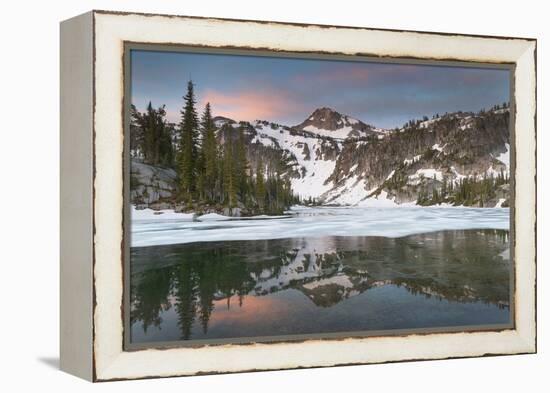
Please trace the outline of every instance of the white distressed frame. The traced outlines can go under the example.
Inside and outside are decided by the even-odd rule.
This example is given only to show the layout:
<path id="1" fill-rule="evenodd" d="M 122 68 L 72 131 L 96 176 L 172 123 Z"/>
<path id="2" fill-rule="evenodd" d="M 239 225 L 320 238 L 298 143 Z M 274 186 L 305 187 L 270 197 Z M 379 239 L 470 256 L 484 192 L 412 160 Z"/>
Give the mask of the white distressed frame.
<path id="1" fill-rule="evenodd" d="M 93 218 L 95 223 L 93 276 L 95 297 L 92 364 L 94 380 L 128 379 L 149 377 L 191 375 L 195 374 L 331 366 L 335 365 L 504 354 L 531 353 L 536 351 L 536 253 L 535 249 L 536 227 L 536 100 L 536 40 L 515 39 L 318 26 L 151 15 L 93 12 L 94 76 L 94 155 L 95 165 Z M 515 232 L 515 329 L 493 332 L 440 333 L 389 337 L 354 338 L 333 340 L 310 340 L 300 343 L 278 343 L 243 345 L 225 345 L 195 348 L 149 349 L 124 352 L 123 347 L 123 321 L 121 311 L 123 296 L 123 259 L 121 243 L 123 238 L 123 64 L 124 42 L 192 45 L 220 47 L 256 48 L 297 52 L 332 52 L 341 54 L 502 63 L 515 63 L 515 104 L 516 159 Z"/>

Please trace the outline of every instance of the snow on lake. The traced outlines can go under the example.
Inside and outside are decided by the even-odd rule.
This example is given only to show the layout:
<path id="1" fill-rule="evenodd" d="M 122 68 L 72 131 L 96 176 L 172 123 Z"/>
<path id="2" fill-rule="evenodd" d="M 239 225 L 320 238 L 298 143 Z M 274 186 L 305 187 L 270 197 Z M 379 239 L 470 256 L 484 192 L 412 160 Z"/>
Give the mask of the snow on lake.
<path id="1" fill-rule="evenodd" d="M 162 214 L 155 214 L 151 211 L 139 211 L 132 209 L 131 232 L 131 246 L 135 247 L 213 241 L 278 239 L 300 237 L 346 236 L 371 236 L 400 237 L 415 234 L 445 230 L 482 229 L 509 229 L 510 216 L 508 208 L 427 207 L 403 207 L 399 208 L 369 207 L 306 207 L 298 206 L 292 208 L 286 216 L 272 217 L 265 216 L 239 219 L 220 216 L 216 215 L 215 220 L 209 219 L 203 220 L 190 214 L 180 214 L 166 211 Z"/>

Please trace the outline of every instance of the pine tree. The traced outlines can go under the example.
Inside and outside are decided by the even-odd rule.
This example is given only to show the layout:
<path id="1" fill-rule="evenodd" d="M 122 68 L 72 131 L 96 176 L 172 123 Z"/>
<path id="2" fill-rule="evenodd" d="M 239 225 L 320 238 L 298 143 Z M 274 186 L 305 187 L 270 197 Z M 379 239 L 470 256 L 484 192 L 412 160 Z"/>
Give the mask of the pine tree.
<path id="1" fill-rule="evenodd" d="M 213 202 L 215 198 L 215 192 L 218 175 L 218 152 L 215 133 L 216 129 L 215 125 L 212 119 L 210 103 L 207 103 L 201 120 L 202 142 L 202 161 L 204 173 L 203 176 L 203 180 L 204 194 L 209 201 Z"/>
<path id="2" fill-rule="evenodd" d="M 260 156 L 258 159 L 256 171 L 256 191 L 255 189 L 257 203 L 261 210 L 265 206 L 266 192 L 263 163 Z"/>
<path id="3" fill-rule="evenodd" d="M 225 205 L 231 208 L 235 207 L 237 202 L 235 173 L 233 151 L 233 143 L 231 138 L 227 138 L 224 145 L 223 156 L 223 178 L 224 200 Z"/>
<path id="4" fill-rule="evenodd" d="M 130 149 L 132 157 L 139 158 L 143 158 L 144 138 L 142 124 L 142 116 L 133 103 L 130 108 Z"/>
<path id="5" fill-rule="evenodd" d="M 133 105 L 131 108 L 131 149 L 134 154 L 148 164 L 169 167 L 173 166 L 173 151 L 171 139 L 171 131 L 165 119 L 166 113 L 164 105 L 155 110 L 150 101 L 144 114 L 140 113 Z"/>
<path id="6" fill-rule="evenodd" d="M 178 165 L 180 184 L 180 190 L 184 198 L 190 203 L 196 190 L 198 147 L 198 137 L 197 133 L 198 125 L 198 119 L 195 107 L 194 84 L 189 80 L 187 88 L 187 93 L 184 97 L 184 107 L 181 111 L 180 136 L 180 150 L 179 154 Z"/>
<path id="7" fill-rule="evenodd" d="M 162 166 L 168 167 L 172 167 L 173 165 L 174 158 L 172 142 L 172 128 L 165 119 L 166 113 L 165 106 L 163 106 L 158 108 L 155 115 L 157 124 L 158 150 L 158 164 Z"/>
<path id="8" fill-rule="evenodd" d="M 149 102 L 144 115 L 142 118 L 142 123 L 144 142 L 144 161 L 151 164 L 156 164 L 156 158 L 154 154 L 157 149 L 157 142 L 155 136 L 155 126 L 154 111 L 151 104 L 153 103 Z"/>
<path id="9" fill-rule="evenodd" d="M 246 153 L 246 148 L 245 144 L 243 127 L 241 125 L 238 129 L 238 137 L 236 145 L 234 170 L 237 183 L 237 189 L 239 198 L 244 204 L 247 195 L 248 189 L 248 163 Z"/>

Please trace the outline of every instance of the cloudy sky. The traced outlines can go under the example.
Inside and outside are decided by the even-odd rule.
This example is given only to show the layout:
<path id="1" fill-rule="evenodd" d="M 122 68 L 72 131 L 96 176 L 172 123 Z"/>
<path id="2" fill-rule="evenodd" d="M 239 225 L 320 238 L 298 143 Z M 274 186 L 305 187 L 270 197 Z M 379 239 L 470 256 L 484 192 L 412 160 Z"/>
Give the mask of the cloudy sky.
<path id="1" fill-rule="evenodd" d="M 403 125 L 409 119 L 455 111 L 473 111 L 509 100 L 509 71 L 503 70 L 473 68 L 373 63 L 361 62 L 293 59 L 269 57 L 145 51 L 131 51 L 132 71 L 131 80 L 132 102 L 142 111 L 150 100 L 154 106 L 166 105 L 168 120 L 179 123 L 179 112 L 183 104 L 187 81 L 191 78 L 195 84 L 199 114 L 207 102 L 211 103 L 214 115 L 226 116 L 236 120 L 248 120 L 263 119 L 287 125 L 297 125 L 318 107 L 330 107 L 344 114 L 348 114 L 374 126 L 390 128 Z"/>

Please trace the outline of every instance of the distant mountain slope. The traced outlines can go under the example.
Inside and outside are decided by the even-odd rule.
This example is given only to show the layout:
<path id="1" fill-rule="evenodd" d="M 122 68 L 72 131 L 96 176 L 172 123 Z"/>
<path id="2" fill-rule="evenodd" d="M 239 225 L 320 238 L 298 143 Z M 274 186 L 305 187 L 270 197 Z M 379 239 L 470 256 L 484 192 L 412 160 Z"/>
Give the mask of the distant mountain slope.
<path id="1" fill-rule="evenodd" d="M 440 118 L 422 122 L 391 133 L 386 138 L 363 141 L 346 141 L 336 163 L 335 169 L 328 180 L 334 185 L 330 192 L 322 196 L 325 202 L 339 204 L 356 204 L 365 202 L 368 196 L 392 201 L 396 203 L 417 202 L 421 193 L 433 193 L 434 189 L 441 190 L 451 184 L 455 185 L 465 178 L 509 177 L 509 118 L 508 111 L 497 110 L 477 114 L 467 113 L 458 113 L 448 114 Z M 471 201 L 475 204 L 496 205 L 500 199 L 507 199 L 507 188 L 503 187 L 500 193 L 496 193 L 491 201 Z"/>

